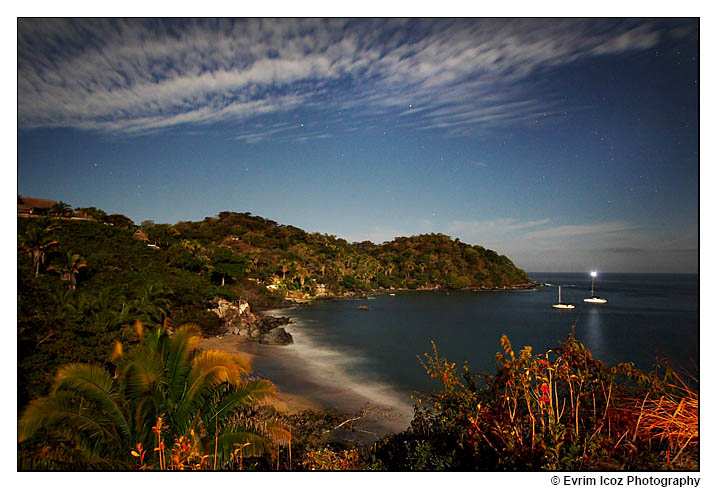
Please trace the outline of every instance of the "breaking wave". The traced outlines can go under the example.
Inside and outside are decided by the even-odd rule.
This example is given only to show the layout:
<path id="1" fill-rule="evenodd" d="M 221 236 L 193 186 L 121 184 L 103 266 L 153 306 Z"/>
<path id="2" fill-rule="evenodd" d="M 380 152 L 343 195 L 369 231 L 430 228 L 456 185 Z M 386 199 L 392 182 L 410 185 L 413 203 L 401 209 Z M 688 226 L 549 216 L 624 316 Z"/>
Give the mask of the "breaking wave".
<path id="1" fill-rule="evenodd" d="M 306 370 L 312 381 L 326 388 L 328 393 L 337 401 L 337 405 L 346 405 L 348 400 L 360 402 L 358 408 L 369 405 L 389 412 L 396 425 L 405 428 L 413 417 L 413 407 L 410 403 L 409 393 L 403 393 L 390 384 L 379 380 L 377 376 L 372 374 L 368 366 L 370 359 L 353 349 L 342 347 L 329 346 L 323 343 L 321 337 L 308 321 L 299 320 L 293 316 L 291 308 L 265 312 L 270 315 L 291 317 L 293 322 L 283 328 L 293 336 L 294 343 L 287 347 L 301 360 L 299 369 Z"/>

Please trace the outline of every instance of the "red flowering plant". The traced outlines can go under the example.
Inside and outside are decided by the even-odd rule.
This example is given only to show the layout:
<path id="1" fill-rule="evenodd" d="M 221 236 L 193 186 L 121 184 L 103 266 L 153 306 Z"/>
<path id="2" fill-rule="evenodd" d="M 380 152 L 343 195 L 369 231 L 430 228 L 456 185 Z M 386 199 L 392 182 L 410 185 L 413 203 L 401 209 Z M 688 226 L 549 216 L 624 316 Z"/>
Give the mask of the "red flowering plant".
<path id="1" fill-rule="evenodd" d="M 525 347 L 516 355 L 507 336 L 501 336 L 502 352 L 497 353 L 497 373 L 489 376 L 473 375 L 466 366 L 460 377 L 454 364 L 440 357 L 435 346 L 433 356 L 426 355 L 422 362 L 429 375 L 441 383 L 437 392 L 421 397 L 430 402 L 415 409 L 415 416 L 408 430 L 375 445 L 375 467 L 385 469 L 530 470 L 580 470 L 697 468 L 697 398 L 695 391 L 678 382 L 670 369 L 663 370 L 663 380 L 656 372 L 646 375 L 629 364 L 621 364 L 611 367 L 593 358 L 590 352 L 571 333 L 566 341 L 542 354 L 534 355 L 530 346 Z"/>

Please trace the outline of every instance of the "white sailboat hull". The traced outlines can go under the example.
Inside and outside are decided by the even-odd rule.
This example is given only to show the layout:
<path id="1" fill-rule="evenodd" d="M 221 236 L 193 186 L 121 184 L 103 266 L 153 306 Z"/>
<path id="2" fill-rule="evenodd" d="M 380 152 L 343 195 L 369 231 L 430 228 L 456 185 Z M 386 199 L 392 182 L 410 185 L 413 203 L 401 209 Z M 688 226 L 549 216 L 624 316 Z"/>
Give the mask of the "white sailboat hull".
<path id="1" fill-rule="evenodd" d="M 586 298 L 585 297 L 584 302 L 588 303 L 601 304 L 608 302 L 607 301 L 607 300 L 603 298 L 595 297 L 591 297 L 593 298 Z"/>
<path id="2" fill-rule="evenodd" d="M 595 296 L 594 289 L 594 285 L 596 272 L 594 271 L 595 272 L 591 272 L 592 277 L 591 294 L 592 295 L 590 298 L 586 298 L 585 297 L 584 302 L 588 303 L 599 304 L 603 304 L 607 302 L 607 300 L 603 298 Z"/>
<path id="3" fill-rule="evenodd" d="M 565 304 L 561 302 L 561 287 L 559 284 L 558 289 L 558 303 L 552 305 L 553 308 L 562 309 L 573 309 L 575 305 L 571 304 Z"/>

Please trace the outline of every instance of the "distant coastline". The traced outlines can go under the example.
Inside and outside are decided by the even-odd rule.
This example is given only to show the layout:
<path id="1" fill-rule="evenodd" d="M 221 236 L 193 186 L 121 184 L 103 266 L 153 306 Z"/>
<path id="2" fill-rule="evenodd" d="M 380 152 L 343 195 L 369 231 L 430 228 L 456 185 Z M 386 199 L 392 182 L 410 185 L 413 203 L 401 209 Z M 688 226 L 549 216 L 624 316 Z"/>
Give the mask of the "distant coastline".
<path id="1" fill-rule="evenodd" d="M 334 293 L 329 293 L 318 296 L 302 298 L 285 297 L 283 301 L 278 307 L 285 308 L 306 304 L 310 304 L 317 301 L 349 300 L 364 299 L 370 296 L 379 295 L 387 295 L 399 292 L 425 292 L 429 291 L 458 292 L 490 292 L 524 290 L 528 290 L 547 285 L 541 282 L 532 281 L 526 283 L 516 284 L 508 286 L 490 287 L 475 287 L 451 288 L 442 286 L 432 287 L 374 289 L 363 291 L 359 291 L 347 292 L 338 294 Z M 277 306 L 257 307 L 257 312 L 262 312 L 277 309 Z"/>

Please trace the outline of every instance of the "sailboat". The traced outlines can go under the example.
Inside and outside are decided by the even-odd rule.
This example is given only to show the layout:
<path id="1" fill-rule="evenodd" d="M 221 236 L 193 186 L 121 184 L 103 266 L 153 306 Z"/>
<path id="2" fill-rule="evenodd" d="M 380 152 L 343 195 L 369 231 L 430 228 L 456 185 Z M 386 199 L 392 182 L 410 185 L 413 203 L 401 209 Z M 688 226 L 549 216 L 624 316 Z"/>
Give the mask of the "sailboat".
<path id="1" fill-rule="evenodd" d="M 597 304 L 602 304 L 607 302 L 608 301 L 604 298 L 599 297 L 595 296 L 594 291 L 594 284 L 595 278 L 597 275 L 596 271 L 592 271 L 590 274 L 592 278 L 592 283 L 591 296 L 590 298 L 586 298 L 585 297 L 584 302 Z"/>
<path id="2" fill-rule="evenodd" d="M 558 289 L 558 303 L 552 305 L 553 308 L 562 309 L 573 309 L 576 307 L 572 304 L 566 304 L 561 302 L 561 287 L 559 284 Z"/>

